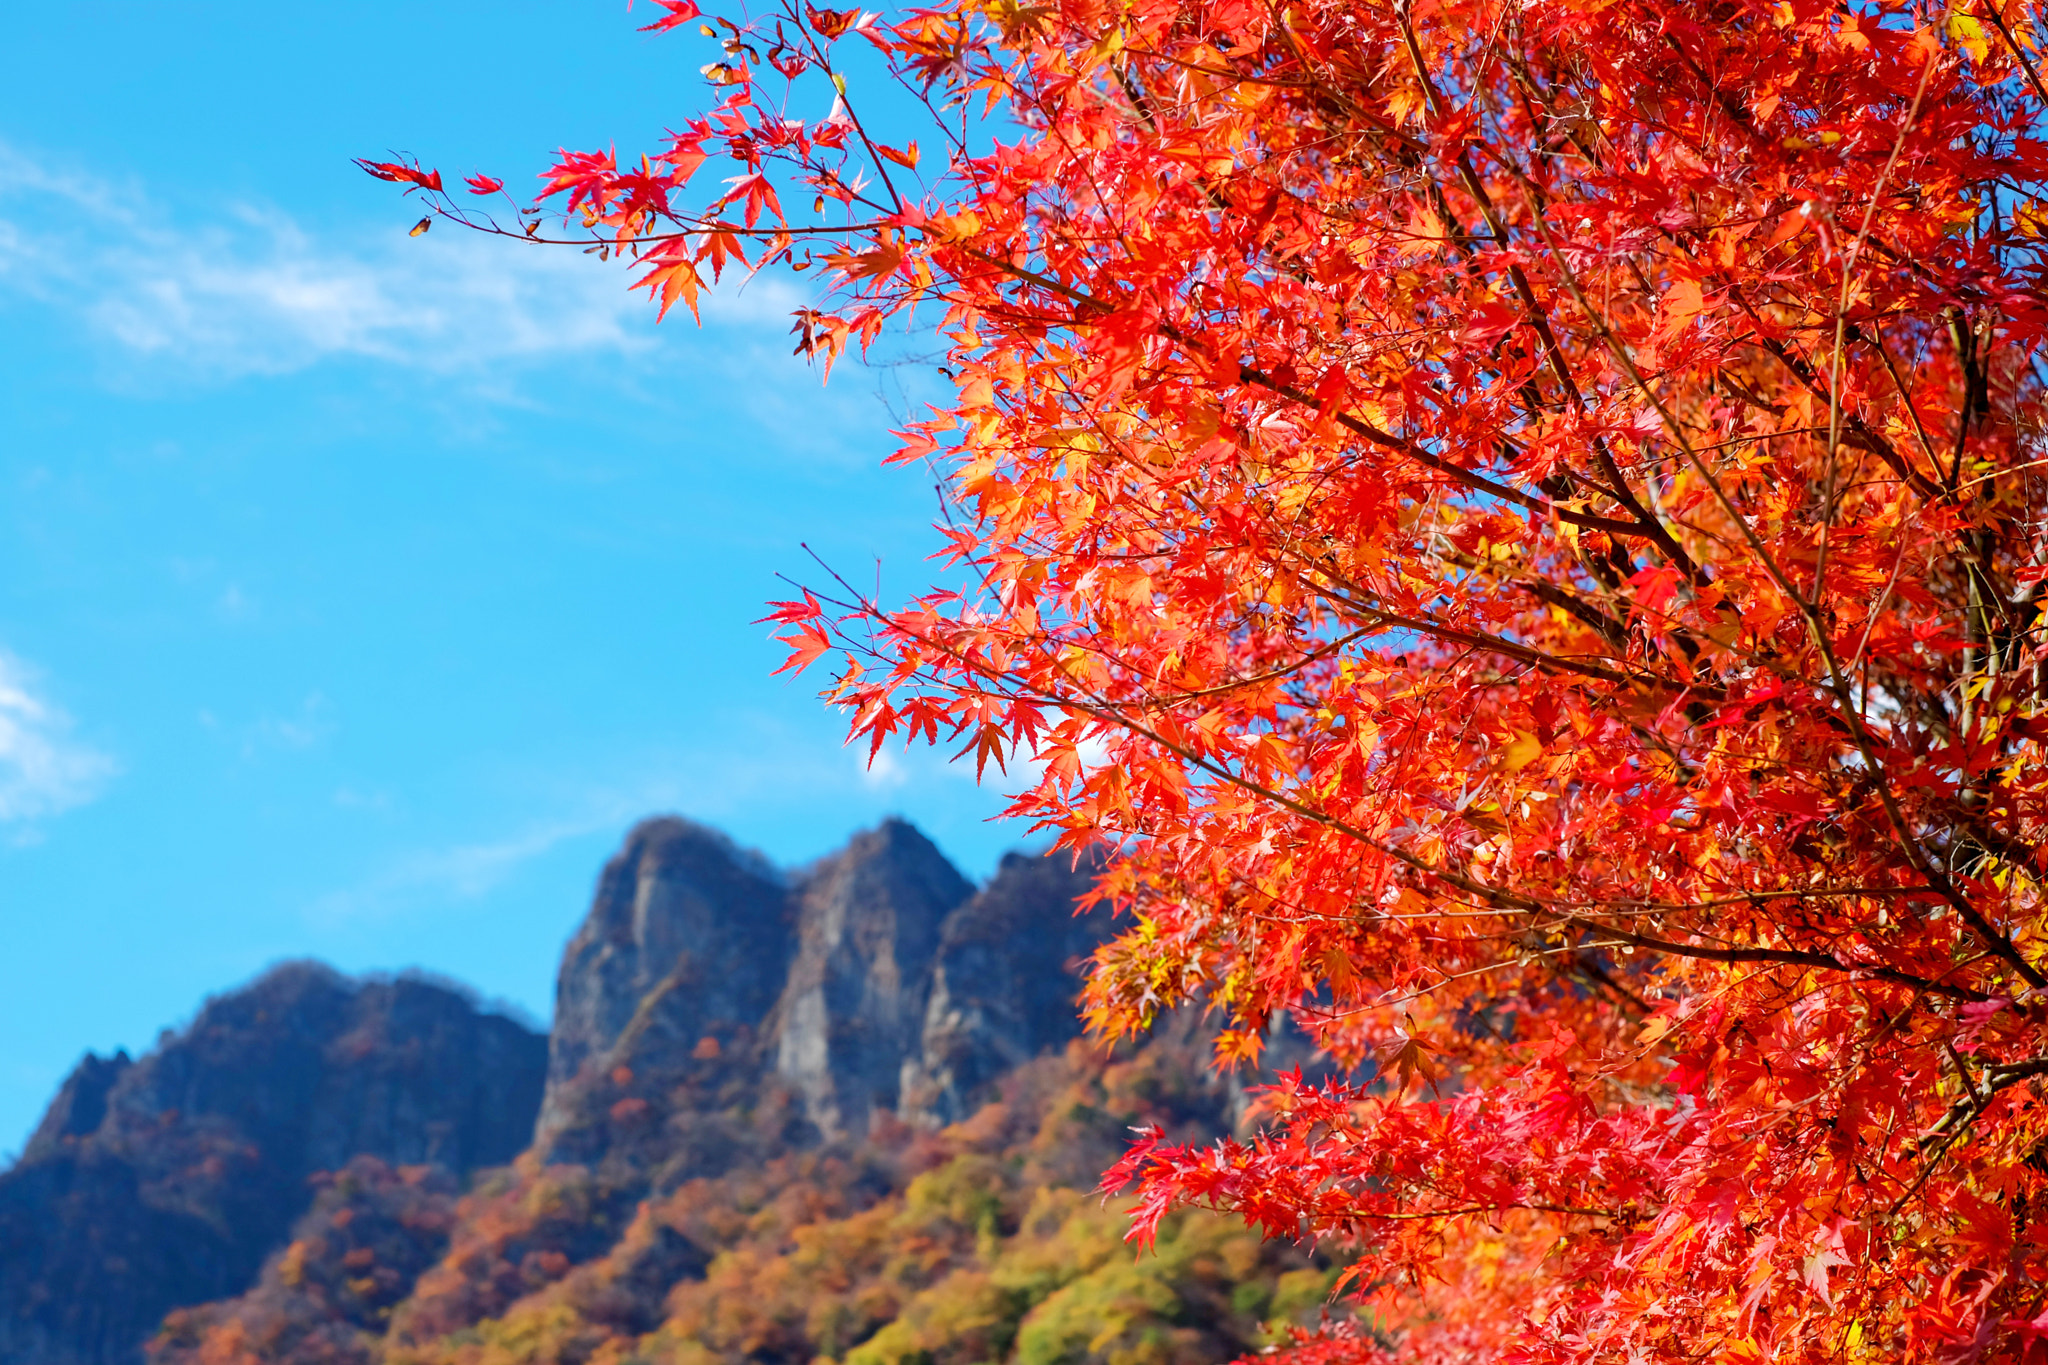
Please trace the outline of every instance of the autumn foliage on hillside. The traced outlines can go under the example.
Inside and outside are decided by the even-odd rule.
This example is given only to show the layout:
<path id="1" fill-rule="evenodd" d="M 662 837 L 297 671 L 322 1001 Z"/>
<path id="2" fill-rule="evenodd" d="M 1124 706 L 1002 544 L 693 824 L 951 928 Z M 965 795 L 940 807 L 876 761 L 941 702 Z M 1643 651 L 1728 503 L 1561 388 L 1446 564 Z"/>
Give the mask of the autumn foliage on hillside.
<path id="1" fill-rule="evenodd" d="M 746 263 L 817 267 L 833 291 L 798 319 L 799 344 L 827 361 L 908 315 L 944 335 L 954 396 L 903 433 L 899 460 L 934 460 L 950 480 L 952 588 L 902 605 L 830 577 L 775 611 L 795 667 L 824 667 L 861 743 L 946 740 L 1024 786 L 1015 811 L 1120 854 L 1105 884 L 1134 917 L 1097 964 L 1088 999 L 1101 1030 L 1125 1034 L 1186 999 L 1227 1012 L 1222 1059 L 1254 1053 L 1270 1016 L 1289 1011 L 1340 1058 L 1381 1063 L 1372 1087 L 1283 1085 L 1256 1140 L 1191 1147 L 1145 1138 L 1108 1177 L 1138 1185 L 1140 1242 L 1189 1203 L 1234 1211 L 1269 1235 L 1342 1248 L 1375 1330 L 1301 1345 L 1303 1360 L 2048 1360 L 2048 938 L 2042 891 L 2048 833 L 2047 448 L 2042 439 L 2044 32 L 2031 10 L 2000 0 L 1833 5 L 1810 0 L 1126 0 L 949 0 L 880 16 L 795 5 L 718 19 L 707 109 L 642 161 L 565 153 L 515 237 L 558 207 L 588 248 L 631 258 L 663 308 Z M 917 144 L 882 138 L 847 53 L 880 54 L 930 113 Z M 380 163 L 443 213 L 491 226 L 413 164 Z M 664 0 L 661 30 L 695 22 L 690 0 Z"/>
<path id="2" fill-rule="evenodd" d="M 173 1311 L 162 1327 L 152 1351 L 157 1359 L 179 1365 L 234 1365 L 238 1362 L 291 1360 L 302 1365 L 368 1365 L 393 1305 L 406 1298 L 419 1274 L 431 1265 L 455 1223 L 456 1189 L 446 1170 L 433 1167 L 394 1167 L 373 1158 L 359 1157 L 342 1170 L 320 1177 L 313 1207 L 299 1220 L 289 1245 L 269 1261 L 259 1288 L 239 1299 Z"/>
<path id="3" fill-rule="evenodd" d="M 530 1153 L 456 1200 L 445 1181 L 363 1160 L 333 1178 L 255 1287 L 239 1298 L 173 1314 L 149 1352 L 153 1365 L 685 1365 L 985 1365 L 1202 1365 L 1275 1342 L 1323 1318 L 1336 1268 L 1213 1216 L 1168 1216 L 1156 1256 L 1135 1260 L 1122 1240 L 1128 1207 L 1106 1207 L 1089 1189 L 1136 1122 L 1205 1137 L 1228 1125 L 1231 1090 L 1207 1080 L 1185 1026 L 1179 1036 L 1109 1058 L 1082 1044 L 1027 1064 L 1003 1080 L 1000 1097 L 954 1128 L 928 1133 L 885 1119 L 865 1141 L 774 1148 L 721 1174 L 632 1185 L 622 1164 L 542 1163 Z"/>

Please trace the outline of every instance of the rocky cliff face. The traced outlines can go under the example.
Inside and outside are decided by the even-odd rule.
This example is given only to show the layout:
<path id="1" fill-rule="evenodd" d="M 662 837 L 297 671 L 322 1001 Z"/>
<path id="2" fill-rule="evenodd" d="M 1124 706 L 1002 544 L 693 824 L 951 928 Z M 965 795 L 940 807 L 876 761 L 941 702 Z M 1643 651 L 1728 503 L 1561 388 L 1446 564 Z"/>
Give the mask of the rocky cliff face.
<path id="1" fill-rule="evenodd" d="M 980 893 L 912 825 L 892 819 L 809 867 L 784 876 L 709 830 L 669 818 L 639 826 L 603 875 L 591 911 L 564 956 L 540 1144 L 552 1158 L 585 1161 L 632 1146 L 622 1127 L 660 1123 L 671 1129 L 662 1146 L 670 1180 L 723 1168 L 719 1153 L 744 1140 L 734 1131 L 707 1146 L 707 1114 L 772 1093 L 788 1099 L 808 1129 L 804 1135 L 755 1131 L 753 1142 L 863 1137 L 881 1112 L 924 1126 L 943 1125 L 969 1112 L 1000 1074 L 1078 1034 L 1073 966 L 1109 932 L 1105 916 L 1073 914 L 1092 878 L 1065 859 L 1011 855 Z M 693 1129 L 704 1160 L 694 1166 L 677 1165 L 679 1124 Z"/>
<path id="2" fill-rule="evenodd" d="M 750 1055 L 757 1048 L 757 1031 L 784 988 L 795 943 L 790 889 L 776 868 L 716 832 L 682 819 L 664 818 L 641 823 L 602 872 L 591 910 L 565 950 L 558 976 L 556 1016 L 549 1043 L 549 1088 L 539 1127 L 544 1145 L 573 1119 L 572 1084 L 580 1076 L 687 1059 L 699 1053 Z"/>
<path id="3" fill-rule="evenodd" d="M 935 952 L 917 1048 L 904 1062 L 899 1107 L 908 1118 L 928 1126 L 959 1122 L 974 1111 L 1001 1077 L 1032 1058 L 1059 1048 L 1081 1032 L 1076 1006 L 1081 964 L 1113 932 L 1107 908 L 1083 905 L 1093 883 L 1094 864 L 1076 865 L 1067 858 L 1007 855 L 986 888 L 946 917 Z"/>
<path id="4" fill-rule="evenodd" d="M 807 1114 L 825 1137 L 865 1133 L 876 1109 L 896 1109 L 904 1063 L 918 1055 L 936 952 L 947 915 L 973 894 L 973 888 L 919 832 L 905 822 L 892 820 L 806 871 L 795 888 L 799 930 L 799 949 L 770 1029 L 775 1041 L 774 1068 L 803 1098 Z"/>
<path id="5" fill-rule="evenodd" d="M 141 1060 L 87 1058 L 70 1078 L 17 1164 L 0 1175 L 0 1360 L 12 1365 L 122 1365 L 133 1360 L 168 1309 L 240 1291 L 311 1200 L 310 1177 L 360 1155 L 463 1172 L 508 1160 L 526 1145 L 540 1097 L 545 1064 L 543 1039 L 510 1020 L 481 1013 L 464 996 L 421 980 L 354 982 L 315 964 L 291 964 L 206 1005 L 192 1025 Z"/>

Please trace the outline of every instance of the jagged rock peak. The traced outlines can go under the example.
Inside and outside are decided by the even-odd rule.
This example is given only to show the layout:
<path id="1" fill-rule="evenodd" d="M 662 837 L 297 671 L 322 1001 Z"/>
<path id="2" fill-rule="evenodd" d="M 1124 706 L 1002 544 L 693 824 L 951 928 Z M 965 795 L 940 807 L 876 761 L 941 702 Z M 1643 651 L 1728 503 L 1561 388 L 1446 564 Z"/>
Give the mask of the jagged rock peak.
<path id="1" fill-rule="evenodd" d="M 1063 1046 L 1082 1031 L 1077 1003 L 1083 963 L 1112 932 L 1110 909 L 1089 901 L 1100 860 L 1012 853 L 1004 857 L 989 884 L 946 918 L 936 952 L 917 1058 L 905 1066 L 898 1109 L 910 1121 L 936 1127 L 963 1119 L 988 1098 L 999 1077 L 1037 1055 Z"/>
<path id="2" fill-rule="evenodd" d="M 541 1150 L 552 1159 L 593 1162 L 619 1145 L 607 1113 L 623 1100 L 644 1100 L 656 1115 L 668 1114 L 686 1092 L 701 1107 L 705 1085 L 742 1076 L 790 1091 L 819 1137 L 860 1136 L 883 1109 L 929 1124 L 951 1122 L 981 1100 L 995 1077 L 1076 1034 L 1074 965 L 1107 933 L 1106 915 L 1074 916 L 1097 868 L 1064 858 L 1011 855 L 979 893 L 920 831 L 899 818 L 858 834 L 843 848 L 786 876 L 713 830 L 668 817 L 637 826 L 601 876 L 594 903 L 562 961 L 548 1095 L 538 1132 Z"/>
<path id="3" fill-rule="evenodd" d="M 514 1021 L 479 1011 L 467 996 L 419 979 L 352 980 L 318 964 L 300 962 L 275 968 L 246 987 L 208 1000 L 191 1025 L 139 1060 L 87 1058 L 67 1081 L 20 1162 L 0 1175 L 0 1360 L 10 1365 L 129 1365 L 167 1310 L 241 1291 L 310 1200 L 309 1177 L 363 1154 L 396 1163 L 437 1163 L 457 1172 L 507 1161 L 523 1147 L 541 1096 L 545 1041 Z"/>
<path id="4" fill-rule="evenodd" d="M 549 1089 L 540 1124 L 543 1139 L 567 1120 L 571 1084 L 585 1070 L 608 1071 L 648 1052 L 685 1053 L 708 1036 L 730 1047 L 737 1033 L 755 1031 L 772 1008 L 785 981 L 793 943 L 787 879 L 764 858 L 703 825 L 665 816 L 637 825 L 602 872 L 590 911 L 564 952 L 558 976 L 556 1013 L 550 1041 Z"/>
<path id="5" fill-rule="evenodd" d="M 83 1137 L 99 1129 L 105 1117 L 109 1090 L 133 1064 L 126 1050 L 118 1050 L 110 1059 L 88 1052 L 67 1077 L 20 1156 L 21 1163 L 33 1162 L 61 1151 L 65 1140 Z"/>
<path id="6" fill-rule="evenodd" d="M 972 895 L 975 888 L 910 823 L 895 818 L 856 836 L 845 849 L 810 866 L 796 880 L 800 944 L 773 1024 L 776 1071 L 796 1088 L 813 1123 L 826 1135 L 864 1133 L 874 1111 L 896 1107 L 904 1062 L 918 1054 L 934 955 L 945 915 Z"/>

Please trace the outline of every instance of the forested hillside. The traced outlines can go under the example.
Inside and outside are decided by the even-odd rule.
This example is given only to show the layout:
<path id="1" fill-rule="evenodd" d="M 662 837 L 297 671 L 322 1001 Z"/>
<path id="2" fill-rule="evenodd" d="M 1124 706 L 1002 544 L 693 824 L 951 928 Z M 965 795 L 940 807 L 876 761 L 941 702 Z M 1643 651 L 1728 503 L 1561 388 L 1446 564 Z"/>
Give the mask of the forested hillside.
<path id="1" fill-rule="evenodd" d="M 543 1165 L 531 1154 L 457 1202 L 430 1183 L 366 1163 L 330 1186 L 249 1295 L 172 1316 L 151 1354 L 158 1365 L 215 1365 L 272 1360 L 510 1365 L 514 1362 L 640 1361 L 700 1365 L 837 1360 L 849 1365 L 963 1365 L 1014 1360 L 1023 1365 L 1184 1365 L 1232 1359 L 1267 1342 L 1281 1325 L 1320 1313 L 1333 1274 L 1220 1216 L 1179 1216 L 1163 1229 L 1155 1254 L 1137 1254 L 1122 1241 L 1126 1218 L 1089 1191 L 1135 1122 L 1162 1122 L 1187 1135 L 1228 1121 L 1230 1094 L 1201 1080 L 1200 1050 L 1187 1037 L 1107 1065 L 1080 1044 L 1009 1073 L 998 1094 L 966 1121 L 934 1134 L 885 1118 L 868 1141 L 788 1151 L 654 1193 L 629 1206 L 587 1165 Z M 447 1250 L 406 1294 L 422 1241 L 447 1237 Z"/>

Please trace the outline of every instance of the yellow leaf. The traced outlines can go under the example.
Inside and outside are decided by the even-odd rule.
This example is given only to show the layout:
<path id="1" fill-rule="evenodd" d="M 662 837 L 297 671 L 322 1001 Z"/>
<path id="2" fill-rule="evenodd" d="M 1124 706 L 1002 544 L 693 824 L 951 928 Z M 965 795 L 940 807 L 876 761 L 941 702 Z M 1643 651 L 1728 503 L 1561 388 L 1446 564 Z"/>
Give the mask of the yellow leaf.
<path id="1" fill-rule="evenodd" d="M 1738 1365 L 1746 1365 L 1750 1362 L 1755 1362 L 1760 1365 L 1769 1358 L 1753 1337 L 1745 1337 L 1735 1341 L 1722 1343 L 1721 1358 L 1725 1361 L 1734 1362 Z"/>
<path id="2" fill-rule="evenodd" d="M 1947 34 L 1969 54 L 1973 62 L 1981 64 L 1987 59 L 1989 51 L 1989 41 L 1982 23 L 1977 19 L 1965 13 L 1951 13 L 1947 22 Z"/>
<path id="3" fill-rule="evenodd" d="M 1542 757 L 1545 748 L 1542 743 L 1532 732 L 1518 731 L 1502 752 L 1502 767 L 1509 773 L 1519 772 Z"/>
<path id="4" fill-rule="evenodd" d="M 876 149 L 882 157 L 908 169 L 915 169 L 919 159 L 919 148 L 913 140 L 904 150 L 900 151 L 885 145 L 877 144 Z"/>
<path id="5" fill-rule="evenodd" d="M 1675 1009 L 1654 1014 L 1644 1022 L 1643 1026 L 1637 1037 L 1637 1046 L 1646 1047 L 1656 1044 L 1666 1037 L 1681 1020 Z"/>

